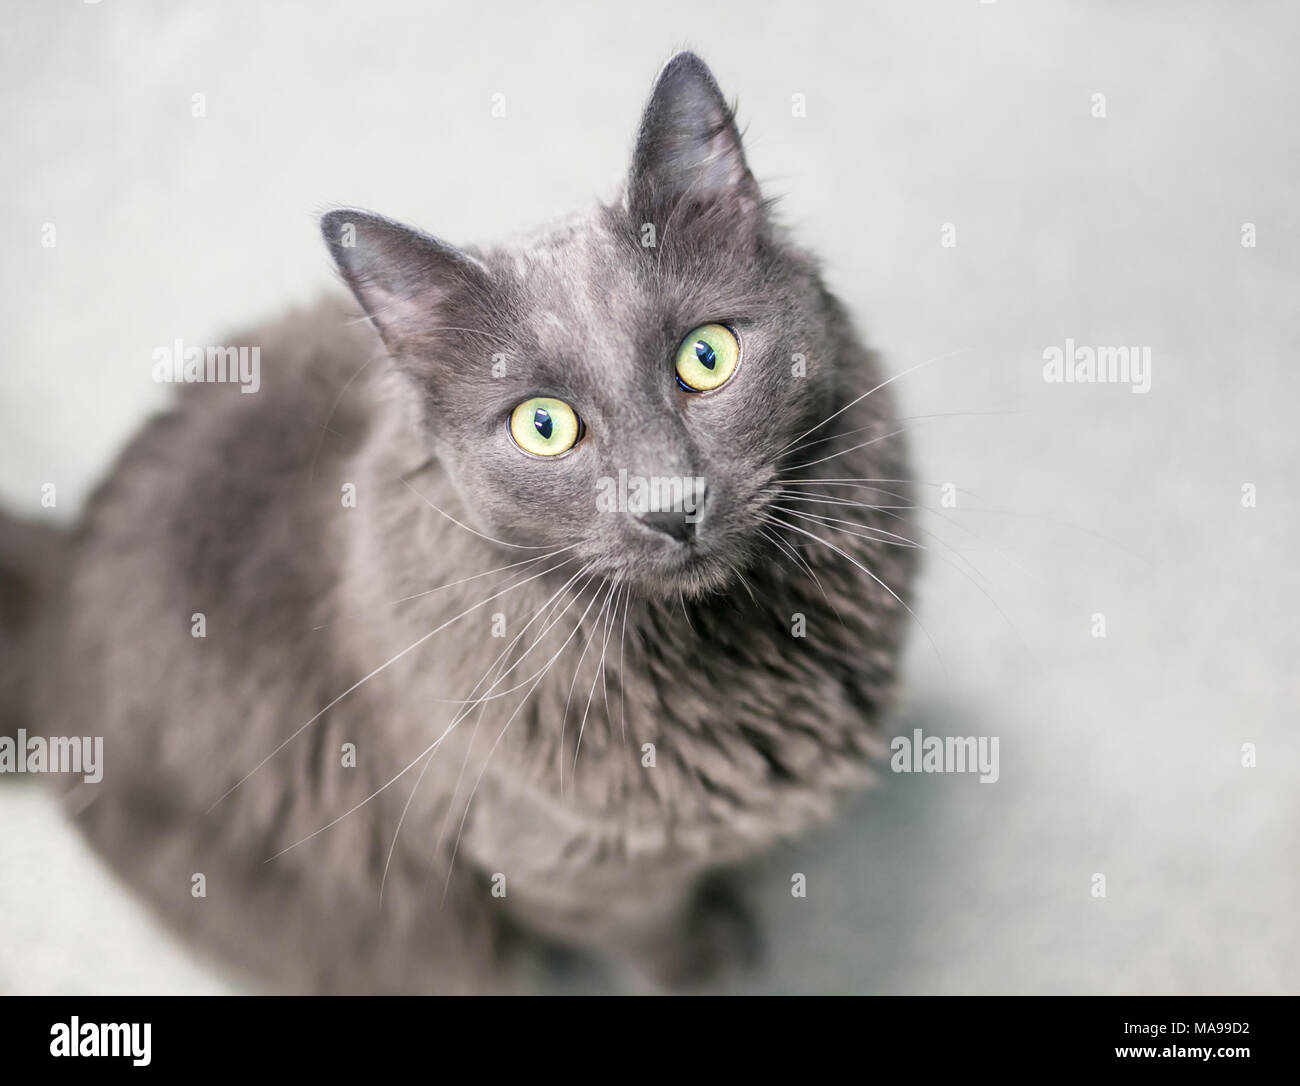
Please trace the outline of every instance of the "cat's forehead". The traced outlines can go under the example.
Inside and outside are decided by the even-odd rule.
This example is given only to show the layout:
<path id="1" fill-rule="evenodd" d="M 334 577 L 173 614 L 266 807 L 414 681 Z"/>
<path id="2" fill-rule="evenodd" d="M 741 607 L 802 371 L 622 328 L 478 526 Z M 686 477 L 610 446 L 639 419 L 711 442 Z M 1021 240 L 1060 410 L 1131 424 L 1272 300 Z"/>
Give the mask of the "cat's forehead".
<path id="1" fill-rule="evenodd" d="M 572 381 L 588 376 L 612 390 L 637 381 L 641 367 L 612 365 L 615 360 L 637 361 L 694 325 L 713 320 L 739 319 L 751 314 L 766 292 L 753 286 L 764 278 L 744 275 L 743 262 L 734 262 L 726 238 L 688 237 L 667 248 L 645 247 L 635 224 L 622 209 L 600 207 L 591 212 L 570 215 L 527 233 L 484 255 L 495 291 L 497 317 L 508 317 L 511 325 L 504 335 L 531 360 L 533 376 L 550 377 L 549 366 Z"/>
<path id="2" fill-rule="evenodd" d="M 517 238 L 498 251 L 494 272 L 507 278 L 518 317 L 528 320 L 530 333 L 544 347 L 559 349 L 576 335 L 588 336 L 623 325 L 636 299 L 637 272 L 627 259 L 625 248 L 600 218 L 589 215 L 571 215 Z"/>
<path id="3" fill-rule="evenodd" d="M 531 270 L 561 269 L 585 257 L 593 257 L 597 249 L 608 244 L 609 239 L 600 218 L 586 212 L 574 212 L 541 224 L 513 236 L 499 247 L 498 253 L 507 260 L 517 274 L 525 274 Z"/>

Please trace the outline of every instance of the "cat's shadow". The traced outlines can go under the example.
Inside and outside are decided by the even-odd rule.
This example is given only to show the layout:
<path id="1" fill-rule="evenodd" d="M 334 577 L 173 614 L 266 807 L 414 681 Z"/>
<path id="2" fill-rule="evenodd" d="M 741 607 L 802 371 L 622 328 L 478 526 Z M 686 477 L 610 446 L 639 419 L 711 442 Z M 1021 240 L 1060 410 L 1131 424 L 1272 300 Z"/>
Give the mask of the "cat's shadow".
<path id="1" fill-rule="evenodd" d="M 776 851 L 757 864 L 737 874 L 744 896 L 756 914 L 762 946 L 761 962 L 752 973 L 721 988 L 729 993 L 800 994 L 905 994 L 929 989 L 923 978 L 935 975 L 935 946 L 980 889 L 989 851 L 998 848 L 997 837 L 989 832 L 1001 816 L 996 794 L 1002 784 L 980 784 L 976 774 L 895 774 L 886 759 L 877 766 L 878 783 L 833 826 Z M 997 733 L 959 707 L 933 700 L 901 710 L 887 730 L 886 740 L 921 729 L 926 736 L 979 736 Z M 580 959 L 558 956 L 551 961 L 548 989 L 561 992 L 615 992 L 619 988 L 610 978 Z"/>
<path id="2" fill-rule="evenodd" d="M 763 964 L 750 981 L 733 990 L 770 993 L 906 994 L 930 989 L 922 977 L 934 977 L 936 948 L 982 887 L 990 851 L 998 848 L 997 836 L 988 832 L 1002 818 L 997 783 L 981 784 L 977 774 L 925 774 L 892 772 L 887 758 L 877 766 L 878 783 L 833 826 L 770 856 L 747 877 L 751 899 L 759 912 L 766 945 Z M 932 699 L 906 708 L 893 718 L 886 737 L 911 736 L 918 727 L 927 736 L 986 736 L 998 732 L 957 706 Z M 806 896 L 797 896 L 795 875 L 803 875 Z"/>

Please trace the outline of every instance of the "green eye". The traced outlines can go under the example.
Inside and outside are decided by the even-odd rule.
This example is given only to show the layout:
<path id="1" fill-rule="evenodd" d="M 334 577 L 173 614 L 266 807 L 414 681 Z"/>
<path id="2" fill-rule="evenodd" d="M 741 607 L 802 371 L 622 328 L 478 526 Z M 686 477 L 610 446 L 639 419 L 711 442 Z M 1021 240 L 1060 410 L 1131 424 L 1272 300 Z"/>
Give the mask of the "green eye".
<path id="1" fill-rule="evenodd" d="M 556 456 L 569 450 L 582 434 L 582 422 L 574 411 L 566 402 L 547 397 L 535 397 L 522 402 L 513 409 L 509 421 L 509 431 L 515 443 L 526 452 L 541 457 Z"/>
<path id="2" fill-rule="evenodd" d="M 676 353 L 675 364 L 678 383 L 684 390 L 696 392 L 712 390 L 720 386 L 730 378 L 739 360 L 740 344 L 735 334 L 726 326 L 719 324 L 708 324 L 696 328 L 687 335 Z"/>

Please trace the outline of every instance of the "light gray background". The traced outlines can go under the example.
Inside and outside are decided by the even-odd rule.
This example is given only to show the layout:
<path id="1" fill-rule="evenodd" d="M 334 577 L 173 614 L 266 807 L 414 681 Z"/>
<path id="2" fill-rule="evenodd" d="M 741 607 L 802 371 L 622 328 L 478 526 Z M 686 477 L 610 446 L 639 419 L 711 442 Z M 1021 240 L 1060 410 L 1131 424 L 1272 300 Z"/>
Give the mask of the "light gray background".
<path id="1" fill-rule="evenodd" d="M 651 78 L 676 46 L 696 47 L 739 103 L 752 165 L 894 370 L 960 351 L 896 382 L 915 435 L 921 479 L 960 486 L 959 505 L 927 516 L 933 546 L 919 614 L 938 651 L 918 632 L 909 651 L 907 702 L 894 730 L 1001 737 L 1001 781 L 889 775 L 844 824 L 772 859 L 755 887 L 771 936 L 770 963 L 757 988 L 801 992 L 1293 992 L 1300 990 L 1297 603 L 1297 185 L 1300 148 L 1296 9 L 1262 3 L 871 3 L 441 4 L 81 3 L 4 3 L 0 74 L 0 300 L 0 494 L 10 508 L 35 512 L 42 483 L 55 481 L 66 518 L 164 391 L 150 380 L 150 350 L 175 338 L 224 344 L 231 330 L 315 295 L 332 280 L 312 215 L 336 201 L 368 206 L 459 241 L 492 239 L 614 191 Z M 175 946 L 69 831 L 41 787 L 0 781 L 0 992 L 221 992 L 235 989 L 215 968 Z M 1151 347 L 1153 388 L 1044 384 L 1041 352 L 1065 341 Z M 807 874 L 808 898 L 790 897 L 791 873 Z M 1241 767 L 1242 743 L 1257 744 L 1258 767 Z M 1258 508 L 1241 507 L 1242 484 L 1258 487 Z M 57 225 L 58 247 L 41 248 L 44 222 Z M 1257 224 L 1258 247 L 1241 247 L 1244 222 Z M 941 224 L 956 225 L 957 247 L 940 246 Z M 192 94 L 206 94 L 207 117 L 191 117 Z M 1104 901 L 1089 893 L 1096 872 L 1109 880 Z M 1090 636 L 1095 612 L 1105 613 L 1108 637 Z M 1106 119 L 1091 116 L 1093 93 L 1106 95 Z M 807 117 L 792 117 L 792 95 L 807 95 Z M 506 95 L 507 117 L 489 116 L 496 92 Z"/>

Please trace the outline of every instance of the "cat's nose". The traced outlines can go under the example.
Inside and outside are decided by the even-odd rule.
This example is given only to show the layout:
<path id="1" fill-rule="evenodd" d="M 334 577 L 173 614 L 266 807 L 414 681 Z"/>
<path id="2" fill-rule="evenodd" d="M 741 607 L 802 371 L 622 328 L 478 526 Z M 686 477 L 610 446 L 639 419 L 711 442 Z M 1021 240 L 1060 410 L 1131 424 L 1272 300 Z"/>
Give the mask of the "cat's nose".
<path id="1" fill-rule="evenodd" d="M 696 525 L 703 515 L 708 487 L 702 478 L 661 477 L 668 482 L 662 482 L 658 491 L 651 491 L 650 508 L 637 514 L 637 520 L 647 528 L 663 534 L 680 543 L 689 544 L 697 537 Z"/>
<path id="2" fill-rule="evenodd" d="M 694 537 L 695 531 L 694 517 L 682 511 L 656 511 L 639 515 L 639 520 L 648 527 L 666 534 L 678 541 L 684 543 L 690 542 Z"/>

